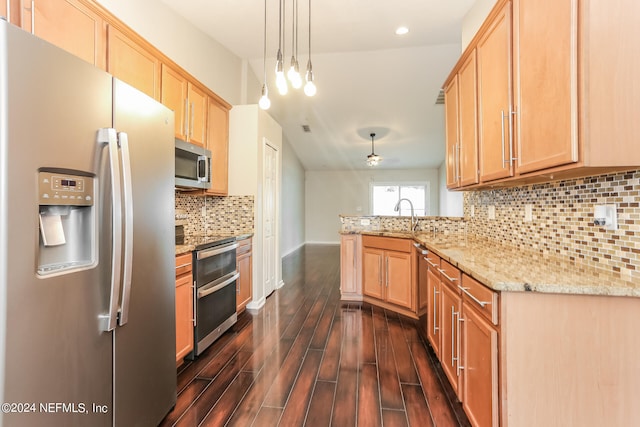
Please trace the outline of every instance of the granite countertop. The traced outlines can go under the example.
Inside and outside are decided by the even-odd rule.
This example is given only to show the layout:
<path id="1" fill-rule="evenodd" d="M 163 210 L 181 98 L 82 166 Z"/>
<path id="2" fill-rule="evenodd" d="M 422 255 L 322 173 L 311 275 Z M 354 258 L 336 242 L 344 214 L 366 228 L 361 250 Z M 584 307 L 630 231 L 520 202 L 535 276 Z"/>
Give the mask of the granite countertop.
<path id="1" fill-rule="evenodd" d="M 179 255 L 187 253 L 195 250 L 196 244 L 190 241 L 190 236 L 185 236 L 185 244 L 180 245 L 176 244 L 175 247 L 175 255 Z M 254 233 L 237 233 L 239 234 L 220 235 L 216 235 L 211 237 L 216 239 L 233 237 L 238 241 L 246 239 L 252 237 Z M 202 236 L 194 236 L 200 243 L 204 237 Z"/>
<path id="2" fill-rule="evenodd" d="M 634 283 L 631 278 L 609 271 L 580 264 L 558 256 L 542 254 L 532 249 L 514 247 L 494 240 L 469 234 L 413 233 L 393 231 L 348 231 L 341 234 L 362 234 L 395 237 L 410 238 L 493 290 L 500 291 L 516 291 L 571 294 L 624 296 L 640 297 L 640 283 Z"/>

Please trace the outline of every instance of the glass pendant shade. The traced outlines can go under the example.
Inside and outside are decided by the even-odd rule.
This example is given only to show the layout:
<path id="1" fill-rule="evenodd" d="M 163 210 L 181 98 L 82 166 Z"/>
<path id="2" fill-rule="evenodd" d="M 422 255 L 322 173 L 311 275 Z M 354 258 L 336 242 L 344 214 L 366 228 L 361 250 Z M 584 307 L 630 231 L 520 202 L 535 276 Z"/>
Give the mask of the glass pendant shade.
<path id="1" fill-rule="evenodd" d="M 371 154 L 368 155 L 367 158 L 366 162 L 368 166 L 372 167 L 376 166 L 382 161 L 382 157 L 374 153 L 374 138 L 376 134 L 371 132 L 370 136 L 371 138 L 372 150 Z"/>

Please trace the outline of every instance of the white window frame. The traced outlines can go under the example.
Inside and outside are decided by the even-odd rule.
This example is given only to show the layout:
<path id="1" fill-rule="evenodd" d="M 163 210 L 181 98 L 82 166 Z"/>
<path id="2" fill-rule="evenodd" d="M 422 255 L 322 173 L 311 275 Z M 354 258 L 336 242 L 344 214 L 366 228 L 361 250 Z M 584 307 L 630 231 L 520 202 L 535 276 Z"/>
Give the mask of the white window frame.
<path id="1" fill-rule="evenodd" d="M 425 212 L 424 216 L 431 216 L 430 195 L 430 181 L 386 181 L 384 182 L 369 182 L 369 209 L 370 215 L 374 215 L 374 211 L 373 190 L 374 186 L 396 186 L 400 187 L 407 186 L 425 186 Z M 399 211 L 397 217 L 400 213 Z"/>

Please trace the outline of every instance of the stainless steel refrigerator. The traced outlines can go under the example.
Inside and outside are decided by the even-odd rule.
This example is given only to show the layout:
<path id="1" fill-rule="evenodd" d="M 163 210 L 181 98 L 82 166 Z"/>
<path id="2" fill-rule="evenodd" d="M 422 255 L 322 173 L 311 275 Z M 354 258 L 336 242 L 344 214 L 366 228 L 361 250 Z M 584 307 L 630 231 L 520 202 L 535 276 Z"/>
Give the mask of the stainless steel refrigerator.
<path id="1" fill-rule="evenodd" d="M 85 62 L 0 20 L 0 405 L 0 426 L 156 426 L 176 403 L 175 341 L 174 162 L 173 113 L 156 101 Z"/>

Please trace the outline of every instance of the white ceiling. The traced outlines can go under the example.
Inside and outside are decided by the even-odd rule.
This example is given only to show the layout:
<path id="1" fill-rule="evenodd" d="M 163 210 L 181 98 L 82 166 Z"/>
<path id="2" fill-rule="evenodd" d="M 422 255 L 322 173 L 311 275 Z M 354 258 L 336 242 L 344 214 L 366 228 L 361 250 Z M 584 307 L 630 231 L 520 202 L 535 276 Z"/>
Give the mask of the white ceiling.
<path id="1" fill-rule="evenodd" d="M 439 167 L 444 158 L 444 106 L 435 104 L 441 85 L 460 55 L 461 21 L 475 0 L 437 0 L 311 0 L 311 52 L 317 96 L 307 98 L 300 89 L 282 97 L 276 91 L 274 76 L 275 57 L 278 47 L 278 0 L 267 0 L 267 82 L 272 105 L 269 112 L 282 126 L 284 133 L 306 170 L 366 169 L 365 158 L 371 151 L 370 132 L 376 132 L 375 152 L 384 158 L 378 168 L 398 169 Z M 264 0 L 160 0 L 248 63 L 261 82 L 263 74 Z M 308 56 L 308 36 L 309 0 L 297 0 L 299 8 L 298 19 L 298 61 L 303 72 L 306 67 Z M 286 70 L 291 59 L 292 10 L 293 0 L 285 0 L 285 41 L 283 45 Z M 401 25 L 407 26 L 410 32 L 403 36 L 395 36 L 395 29 Z M 309 125 L 312 133 L 304 133 L 301 125 Z"/>

